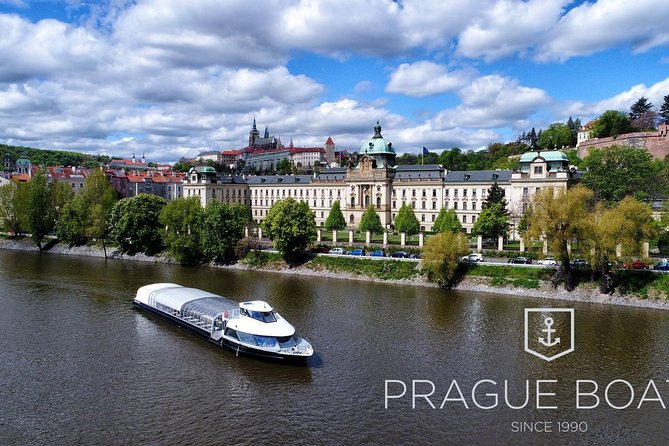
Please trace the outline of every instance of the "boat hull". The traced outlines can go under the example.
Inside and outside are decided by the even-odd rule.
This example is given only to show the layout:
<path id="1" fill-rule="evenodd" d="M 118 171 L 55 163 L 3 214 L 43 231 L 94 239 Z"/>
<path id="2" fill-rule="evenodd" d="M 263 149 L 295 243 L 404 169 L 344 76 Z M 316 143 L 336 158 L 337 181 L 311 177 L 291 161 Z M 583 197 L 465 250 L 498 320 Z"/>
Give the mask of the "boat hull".
<path id="1" fill-rule="evenodd" d="M 133 304 L 136 308 L 173 323 L 179 327 L 189 332 L 210 342 L 235 353 L 258 358 L 265 360 L 294 363 L 304 363 L 308 360 L 309 356 L 295 355 L 288 355 L 277 352 L 271 352 L 252 348 L 243 344 L 234 342 L 225 338 L 218 340 L 212 338 L 209 332 L 184 320 L 133 299 Z"/>

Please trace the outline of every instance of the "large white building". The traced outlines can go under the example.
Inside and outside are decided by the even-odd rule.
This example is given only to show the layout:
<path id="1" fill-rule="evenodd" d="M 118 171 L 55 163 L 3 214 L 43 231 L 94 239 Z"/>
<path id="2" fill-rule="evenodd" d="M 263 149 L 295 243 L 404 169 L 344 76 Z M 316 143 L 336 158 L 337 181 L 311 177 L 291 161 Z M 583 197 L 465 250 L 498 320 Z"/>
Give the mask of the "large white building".
<path id="1" fill-rule="evenodd" d="M 423 230 L 430 231 L 441 208 L 454 209 L 467 233 L 471 232 L 489 188 L 495 183 L 504 189 L 513 221 L 517 223 L 536 190 L 549 186 L 567 187 L 573 180 L 566 155 L 559 151 L 529 152 L 520 157 L 520 170 L 453 171 L 448 172 L 438 165 L 396 165 L 394 146 L 381 136 L 381 126 L 377 123 L 372 138 L 361 146 L 357 165 L 327 169 L 316 175 L 278 175 L 220 176 L 210 167 L 192 167 L 183 188 L 184 197 L 198 196 L 205 207 L 211 200 L 244 203 L 250 207 L 253 218 L 258 222 L 263 221 L 272 205 L 279 200 L 289 197 L 306 202 L 312 209 L 318 226 L 323 226 L 333 203 L 339 201 L 344 215 L 351 229 L 357 227 L 366 208 L 373 204 L 384 226 L 390 229 L 401 206 L 406 203 L 413 208 Z"/>

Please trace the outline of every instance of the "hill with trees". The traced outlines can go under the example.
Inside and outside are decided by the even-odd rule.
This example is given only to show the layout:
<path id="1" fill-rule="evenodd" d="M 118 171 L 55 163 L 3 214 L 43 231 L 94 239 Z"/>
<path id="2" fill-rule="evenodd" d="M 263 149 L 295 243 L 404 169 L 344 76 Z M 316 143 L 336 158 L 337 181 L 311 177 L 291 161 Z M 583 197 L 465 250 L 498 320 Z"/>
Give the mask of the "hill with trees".
<path id="1" fill-rule="evenodd" d="M 0 160 L 4 160 L 5 154 L 10 154 L 14 161 L 18 160 L 22 154 L 26 155 L 34 165 L 49 166 L 79 166 L 89 168 L 93 168 L 97 167 L 101 164 L 106 164 L 113 158 L 103 155 L 92 155 L 76 152 L 52 150 L 2 144 L 0 144 Z"/>

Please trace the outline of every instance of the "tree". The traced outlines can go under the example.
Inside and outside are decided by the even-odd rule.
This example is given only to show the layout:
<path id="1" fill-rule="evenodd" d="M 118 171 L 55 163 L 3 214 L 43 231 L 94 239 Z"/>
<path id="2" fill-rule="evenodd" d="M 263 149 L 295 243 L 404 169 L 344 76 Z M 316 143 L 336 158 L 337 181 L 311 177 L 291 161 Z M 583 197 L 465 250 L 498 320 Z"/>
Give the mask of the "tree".
<path id="1" fill-rule="evenodd" d="M 583 166 L 586 170 L 583 175 L 583 184 L 593 191 L 597 199 L 612 203 L 618 202 L 628 195 L 632 195 L 642 200 L 647 199 L 655 187 L 655 183 L 652 179 L 657 172 L 654 166 L 652 157 L 646 150 L 628 146 L 621 146 L 616 145 L 604 148 L 591 150 L 583 162 Z"/>
<path id="2" fill-rule="evenodd" d="M 101 169 L 95 169 L 90 172 L 86 180 L 83 191 L 81 195 L 89 209 L 89 217 L 86 226 L 86 235 L 89 240 L 97 240 L 102 242 L 105 260 L 107 257 L 106 246 L 109 235 L 110 226 L 109 224 L 111 211 L 114 205 L 119 200 L 119 194 L 106 177 L 104 173 Z"/>
<path id="3" fill-rule="evenodd" d="M 458 233 L 462 231 L 462 226 L 454 209 L 450 209 L 442 208 L 437 217 L 433 226 L 433 232 L 449 232 Z"/>
<path id="4" fill-rule="evenodd" d="M 607 110 L 596 120 L 591 131 L 591 136 L 594 138 L 598 138 L 613 137 L 633 131 L 628 115 L 622 112 L 614 110 Z"/>
<path id="5" fill-rule="evenodd" d="M 332 206 L 324 225 L 325 228 L 329 230 L 342 230 L 346 228 L 347 224 L 343 214 L 341 210 L 339 201 L 335 201 Z"/>
<path id="6" fill-rule="evenodd" d="M 539 136 L 536 131 L 534 127 L 532 127 L 532 128 L 527 136 L 527 138 L 529 141 L 530 146 L 532 150 L 536 150 L 539 140 Z"/>
<path id="7" fill-rule="evenodd" d="M 572 137 L 571 130 L 567 124 L 557 122 L 550 125 L 547 129 L 542 132 L 538 145 L 543 148 L 548 149 L 560 148 L 571 145 Z"/>
<path id="8" fill-rule="evenodd" d="M 395 230 L 401 233 L 403 232 L 410 236 L 417 234 L 420 230 L 420 224 L 413 210 L 409 205 L 403 204 L 398 212 L 394 222 Z M 380 219 L 379 222 L 380 225 Z"/>
<path id="9" fill-rule="evenodd" d="M 575 120 L 570 116 L 567 122 L 567 125 L 569 128 L 571 136 L 570 140 L 569 147 L 575 147 L 577 142 L 578 133 L 581 127 L 581 122 L 579 118 Z"/>
<path id="10" fill-rule="evenodd" d="M 61 210 L 60 215 L 56 223 L 56 231 L 59 239 L 73 245 L 84 245 L 87 241 L 86 229 L 87 223 L 87 218 L 89 215 L 89 210 L 80 195 L 66 203 Z"/>
<path id="11" fill-rule="evenodd" d="M 52 201 L 51 205 L 54 210 L 54 218 L 56 222 L 60 216 L 61 211 L 67 203 L 73 199 L 75 195 L 69 183 L 62 181 L 54 181 L 50 186 L 51 197 Z"/>
<path id="12" fill-rule="evenodd" d="M 429 279 L 442 285 L 448 285 L 452 284 L 457 275 L 460 258 L 469 252 L 469 247 L 465 236 L 460 232 L 456 232 L 445 231 L 428 238 L 422 252 L 422 266 L 427 272 Z"/>
<path id="13" fill-rule="evenodd" d="M 641 202 L 631 197 L 626 197 L 612 208 L 606 208 L 600 204 L 592 215 L 590 232 L 586 244 L 592 253 L 592 265 L 601 271 L 600 289 L 601 293 L 609 293 L 611 289 L 609 274 L 609 262 L 616 257 L 616 252 L 619 246 L 624 254 L 629 255 L 638 254 L 641 250 L 641 241 L 653 238 L 658 234 L 657 225 L 653 218 L 653 212 L 651 206 Z"/>
<path id="14" fill-rule="evenodd" d="M 51 191 L 48 185 L 47 178 L 43 171 L 39 171 L 28 183 L 28 200 L 27 229 L 31 234 L 31 238 L 38 247 L 41 253 L 43 248 L 42 243 L 47 234 L 52 231 L 55 225 L 54 217 L 55 213 L 52 202 L 52 196 Z"/>
<path id="15" fill-rule="evenodd" d="M 0 187 L 0 223 L 3 229 L 19 234 L 25 231 L 27 227 L 28 199 L 28 183 L 16 183 L 12 182 Z"/>
<path id="16" fill-rule="evenodd" d="M 473 233 L 488 238 L 507 237 L 510 228 L 508 212 L 499 203 L 495 203 L 482 210 L 473 227 Z"/>
<path id="17" fill-rule="evenodd" d="M 239 203 L 230 204 L 211 201 L 204 210 L 204 220 L 202 234 L 202 249 L 205 256 L 217 262 L 230 262 L 236 257 L 235 248 L 237 244 L 244 236 L 244 230 L 251 218 L 250 210 L 247 206 Z"/>
<path id="18" fill-rule="evenodd" d="M 292 167 L 290 161 L 286 158 L 282 158 L 284 159 L 279 160 L 276 165 L 276 169 L 275 169 L 279 175 L 287 175 L 291 173 L 292 169 Z"/>
<path id="19" fill-rule="evenodd" d="M 669 95 L 665 95 L 663 99 L 663 103 L 660 108 L 659 117 L 660 118 L 659 122 L 663 124 L 669 124 Z"/>
<path id="20" fill-rule="evenodd" d="M 149 194 L 140 194 L 134 197 L 123 199 L 115 203 L 110 214 L 110 239 L 118 245 L 121 250 L 130 254 L 141 252 L 152 254 L 159 252 L 162 247 L 162 240 L 160 236 L 161 224 L 159 220 L 160 213 L 166 202 L 163 198 Z"/>
<path id="21" fill-rule="evenodd" d="M 195 264 L 200 261 L 202 256 L 201 243 L 202 222 L 204 213 L 200 203 L 199 197 L 193 197 L 185 198 L 181 197 L 164 205 L 160 213 L 159 220 L 162 226 L 162 235 L 163 243 L 172 257 L 178 262 L 190 265 Z"/>
<path id="22" fill-rule="evenodd" d="M 493 204 L 500 204 L 504 210 L 508 213 L 507 208 L 507 202 L 505 198 L 505 192 L 503 188 L 499 186 L 496 180 L 491 187 L 487 191 L 486 197 L 482 204 L 482 209 L 485 210 Z"/>
<path id="23" fill-rule="evenodd" d="M 628 114 L 630 121 L 636 120 L 643 116 L 646 113 L 652 110 L 653 104 L 648 101 L 648 98 L 642 96 L 631 106 L 629 114 Z"/>
<path id="24" fill-rule="evenodd" d="M 271 207 L 265 219 L 262 223 L 262 228 L 273 241 L 275 248 L 280 251 L 286 261 L 294 261 L 302 257 L 307 246 L 314 242 L 316 237 L 316 227 L 314 215 L 306 202 L 299 202 L 290 197 L 278 201 Z"/>
<path id="25" fill-rule="evenodd" d="M 374 234 L 379 234 L 383 232 L 383 227 L 381 223 L 379 215 L 376 212 L 373 205 L 370 205 L 367 209 L 363 214 L 358 228 L 359 231 L 364 232 L 369 231 Z"/>
<path id="26" fill-rule="evenodd" d="M 590 215 L 588 207 L 593 192 L 580 184 L 570 189 L 560 188 L 556 190 L 552 187 L 543 188 L 536 192 L 533 200 L 532 209 L 529 219 L 528 229 L 525 234 L 525 238 L 538 240 L 544 238 L 548 241 L 550 251 L 562 262 L 560 267 L 565 281 L 565 289 L 569 291 L 573 290 L 575 285 L 571 267 L 569 246 L 574 240 L 583 239 L 587 233 Z"/>

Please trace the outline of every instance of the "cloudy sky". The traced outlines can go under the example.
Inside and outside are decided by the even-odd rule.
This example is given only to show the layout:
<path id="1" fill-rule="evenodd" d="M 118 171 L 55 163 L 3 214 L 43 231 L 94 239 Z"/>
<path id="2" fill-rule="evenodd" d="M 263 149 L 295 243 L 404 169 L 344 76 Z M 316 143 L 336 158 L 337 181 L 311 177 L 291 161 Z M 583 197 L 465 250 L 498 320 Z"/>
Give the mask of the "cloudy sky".
<path id="1" fill-rule="evenodd" d="M 370 134 L 377 119 L 398 152 L 414 152 L 423 146 L 435 151 L 455 146 L 474 150 L 492 142 L 514 140 L 520 132 L 577 116 L 584 122 L 607 109 L 625 110 L 643 94 L 658 107 L 669 92 L 669 13 L 666 0 L 600 0 L 589 2 L 561 0 L 141 0 L 0 0 L 0 139 L 2 143 L 124 156 L 144 153 L 150 161 L 168 162 L 206 150 L 239 148 L 246 143 L 253 118 L 286 144 L 293 138 L 295 146 L 321 146 L 330 135 L 339 147 L 357 150 Z"/>

